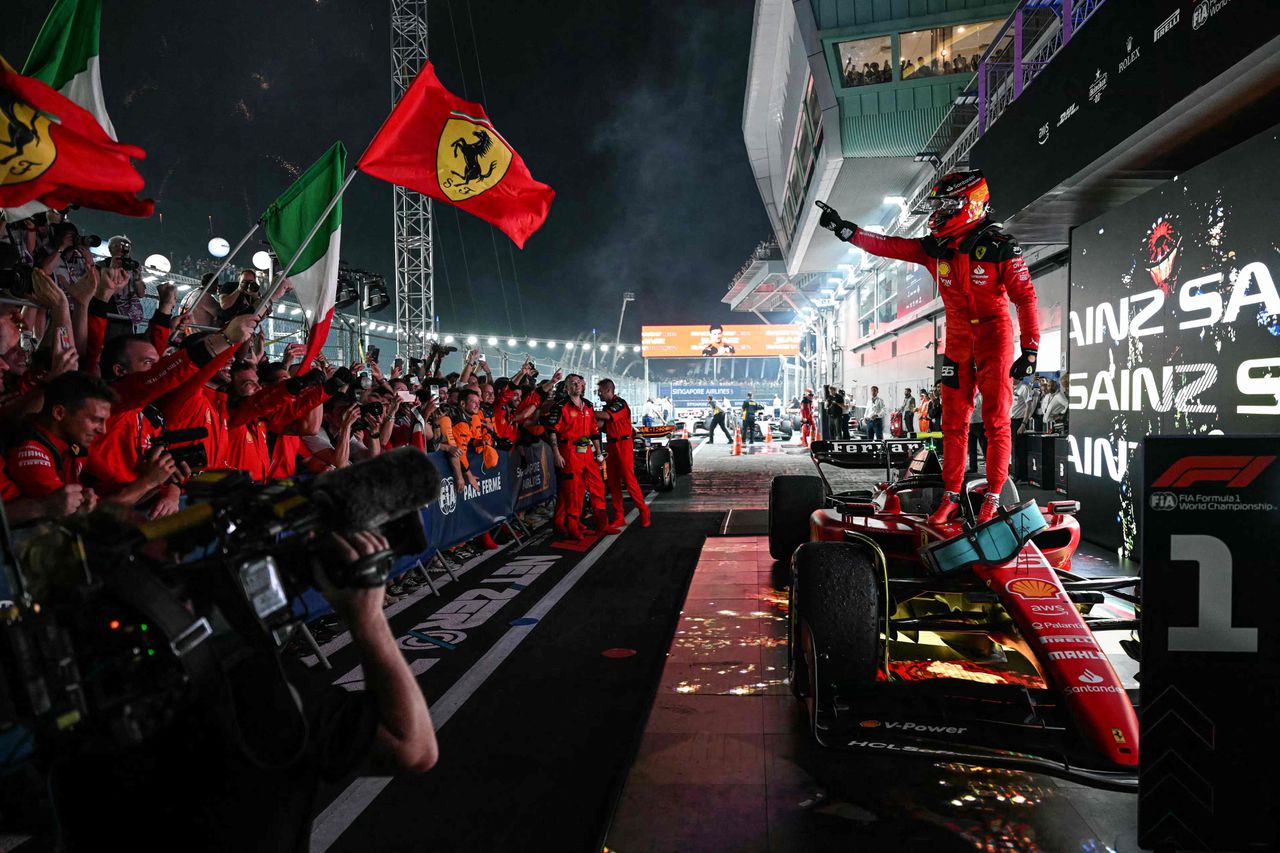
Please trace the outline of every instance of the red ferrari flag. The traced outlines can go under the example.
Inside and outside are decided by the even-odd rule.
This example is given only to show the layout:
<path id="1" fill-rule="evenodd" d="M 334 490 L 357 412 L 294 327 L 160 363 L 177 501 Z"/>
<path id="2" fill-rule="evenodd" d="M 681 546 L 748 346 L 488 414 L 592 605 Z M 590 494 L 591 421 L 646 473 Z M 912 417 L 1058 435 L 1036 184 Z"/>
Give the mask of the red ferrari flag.
<path id="1" fill-rule="evenodd" d="M 370 175 L 455 206 L 499 227 L 522 249 L 525 242 L 544 222 L 555 194 L 551 187 L 533 179 L 523 160 L 493 126 L 481 105 L 459 99 L 443 87 L 428 61 L 393 110 L 356 166 Z"/>
<path id="2" fill-rule="evenodd" d="M 0 56 L 0 207 L 14 208 L 35 200 L 58 210 L 72 204 L 137 216 L 149 216 L 154 205 L 133 196 L 145 184 L 130 159 L 145 159 L 144 150 L 114 141 L 107 135 L 92 114 L 37 79 L 21 76 Z"/>

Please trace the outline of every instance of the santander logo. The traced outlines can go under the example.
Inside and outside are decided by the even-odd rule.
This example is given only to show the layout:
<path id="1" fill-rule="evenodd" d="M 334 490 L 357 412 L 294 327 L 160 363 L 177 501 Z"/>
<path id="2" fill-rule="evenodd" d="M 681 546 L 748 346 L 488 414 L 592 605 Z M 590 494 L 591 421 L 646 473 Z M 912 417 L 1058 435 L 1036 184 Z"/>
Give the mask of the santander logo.
<path id="1" fill-rule="evenodd" d="M 1079 681 L 1086 684 L 1098 684 L 1104 680 L 1102 676 L 1095 674 L 1086 668 L 1078 676 Z"/>

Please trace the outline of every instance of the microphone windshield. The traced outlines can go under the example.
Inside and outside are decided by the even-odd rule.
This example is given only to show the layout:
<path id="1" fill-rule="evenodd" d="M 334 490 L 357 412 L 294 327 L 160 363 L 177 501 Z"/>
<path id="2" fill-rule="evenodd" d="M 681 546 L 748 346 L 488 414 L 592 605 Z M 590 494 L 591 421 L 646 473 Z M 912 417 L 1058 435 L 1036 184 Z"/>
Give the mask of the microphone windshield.
<path id="1" fill-rule="evenodd" d="M 405 447 L 386 452 L 369 460 L 318 476 L 308 487 L 308 496 L 319 510 L 322 521 L 328 529 L 343 533 L 380 528 L 386 523 L 409 513 L 418 511 L 436 500 L 440 492 L 441 477 L 427 456 L 417 448 Z"/>

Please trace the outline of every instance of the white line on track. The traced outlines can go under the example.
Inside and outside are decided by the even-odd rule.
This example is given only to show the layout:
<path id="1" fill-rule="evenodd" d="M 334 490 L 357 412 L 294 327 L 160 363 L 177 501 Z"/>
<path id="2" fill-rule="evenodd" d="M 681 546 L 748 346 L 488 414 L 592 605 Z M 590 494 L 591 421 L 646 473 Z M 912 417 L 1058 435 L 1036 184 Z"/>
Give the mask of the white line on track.
<path id="1" fill-rule="evenodd" d="M 541 619 L 557 604 L 616 541 L 619 535 L 605 537 L 541 599 L 524 616 L 539 619 L 539 624 L 512 626 L 430 709 L 435 729 L 439 731 L 492 674 L 496 669 L 540 623 Z M 311 853 L 324 853 L 392 781 L 394 777 L 360 777 L 353 781 L 313 822 L 310 846 Z M 629 526 L 639 515 L 634 508 L 626 517 Z M 650 503 L 654 496 L 651 492 L 645 503 Z"/>

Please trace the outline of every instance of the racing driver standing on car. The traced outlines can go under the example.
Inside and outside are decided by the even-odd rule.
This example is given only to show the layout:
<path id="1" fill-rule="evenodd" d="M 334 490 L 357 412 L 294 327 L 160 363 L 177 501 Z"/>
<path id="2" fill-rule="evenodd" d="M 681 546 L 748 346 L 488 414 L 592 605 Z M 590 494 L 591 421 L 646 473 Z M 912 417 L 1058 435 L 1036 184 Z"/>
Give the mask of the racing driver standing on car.
<path id="1" fill-rule="evenodd" d="M 1020 378 L 1034 374 L 1039 340 L 1037 298 L 1019 244 L 989 218 L 989 187 L 979 170 L 948 173 L 936 182 L 922 205 L 930 212 L 927 237 L 919 238 L 888 237 L 864 231 L 824 203 L 820 224 L 843 240 L 875 255 L 923 265 L 932 273 L 944 303 L 946 332 L 941 381 L 946 424 L 943 430 L 943 479 L 946 492 L 940 506 L 930 517 L 930 523 L 943 524 L 958 512 L 966 459 L 966 442 L 976 385 L 984 397 L 983 420 L 989 447 L 987 470 L 988 491 L 977 520 L 981 523 L 995 517 L 1001 491 L 1007 478 L 1011 444 L 1008 414 L 1012 404 L 1010 377 Z M 1019 324 L 1021 355 L 1013 359 L 1013 334 L 1005 299 L 1014 302 Z"/>

